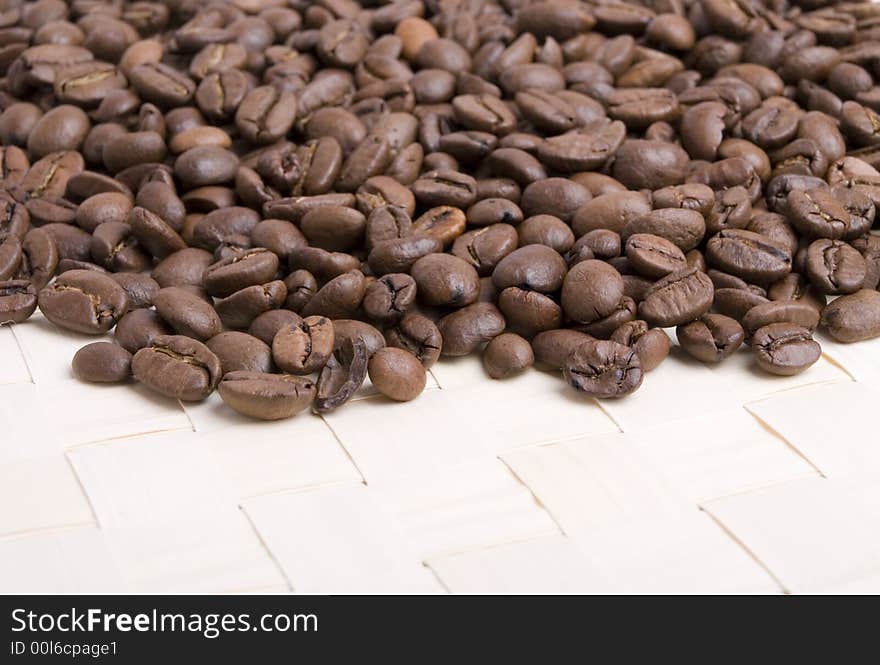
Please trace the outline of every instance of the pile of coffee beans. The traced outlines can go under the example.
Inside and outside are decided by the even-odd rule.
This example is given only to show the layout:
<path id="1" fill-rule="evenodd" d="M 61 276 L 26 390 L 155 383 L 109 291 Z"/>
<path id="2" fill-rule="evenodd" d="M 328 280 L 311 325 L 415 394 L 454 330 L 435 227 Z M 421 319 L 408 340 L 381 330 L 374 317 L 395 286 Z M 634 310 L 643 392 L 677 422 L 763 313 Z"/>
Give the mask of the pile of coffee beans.
<path id="1" fill-rule="evenodd" d="M 22 323 L 37 309 L 59 328 L 95 336 L 114 329 L 115 341 L 89 344 L 73 357 L 73 372 L 85 381 L 120 382 L 133 378 L 170 398 L 201 401 L 216 389 L 229 407 L 254 418 L 279 419 L 307 410 L 327 412 L 345 403 L 368 377 L 377 390 L 393 400 L 413 400 L 425 387 L 427 369 L 440 357 L 481 353 L 489 377 L 503 380 L 536 364 L 559 371 L 573 388 L 601 399 L 632 394 L 670 352 L 672 327 L 682 350 L 703 363 L 717 363 L 748 348 L 757 367 L 780 376 L 804 371 L 821 356 L 813 334 L 820 325 L 840 343 L 880 337 L 880 237 L 873 231 L 880 192 L 880 4 L 819 0 L 0 0 L 0 323 Z"/>

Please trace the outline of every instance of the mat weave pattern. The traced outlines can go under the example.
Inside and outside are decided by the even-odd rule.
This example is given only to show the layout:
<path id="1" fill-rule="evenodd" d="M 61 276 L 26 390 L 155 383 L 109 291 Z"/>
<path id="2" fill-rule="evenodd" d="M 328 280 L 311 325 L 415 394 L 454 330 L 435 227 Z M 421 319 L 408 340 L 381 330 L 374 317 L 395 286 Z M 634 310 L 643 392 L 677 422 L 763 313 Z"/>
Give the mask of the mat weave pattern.
<path id="1" fill-rule="evenodd" d="M 69 362 L 77 349 L 93 339 L 60 332 L 38 315 L 26 324 L 0 328 L 0 592 L 46 592 L 651 593 L 880 593 L 880 436 L 875 425 L 880 401 L 880 340 L 847 346 L 818 335 L 825 354 L 809 371 L 797 377 L 776 378 L 757 373 L 746 350 L 718 367 L 703 366 L 675 351 L 629 399 L 599 403 L 575 394 L 554 374 L 534 370 L 502 383 L 486 378 L 478 359 L 443 360 L 432 369 L 427 391 L 414 403 L 393 405 L 365 385 L 353 402 L 324 418 L 305 414 L 281 423 L 252 423 L 224 407 L 216 394 L 203 404 L 183 405 L 151 394 L 140 386 L 90 386 L 72 379 Z"/>

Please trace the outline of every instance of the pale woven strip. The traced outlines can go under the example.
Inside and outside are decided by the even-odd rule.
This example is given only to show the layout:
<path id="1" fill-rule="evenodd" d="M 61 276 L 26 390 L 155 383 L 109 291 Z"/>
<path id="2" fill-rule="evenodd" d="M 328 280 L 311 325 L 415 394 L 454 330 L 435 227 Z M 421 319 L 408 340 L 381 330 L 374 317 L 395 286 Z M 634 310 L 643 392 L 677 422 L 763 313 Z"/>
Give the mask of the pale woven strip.
<path id="1" fill-rule="evenodd" d="M 202 404 L 184 406 L 155 396 L 138 386 L 86 386 L 70 376 L 70 358 L 89 339 L 56 331 L 38 315 L 25 325 L 0 328 L 0 592 L 281 592 L 430 593 L 512 592 L 605 593 L 674 592 L 719 593 L 878 592 L 880 579 L 880 437 L 870 425 L 880 404 L 880 341 L 846 346 L 821 338 L 826 355 L 805 374 L 784 380 L 757 373 L 746 350 L 720 367 L 706 367 L 675 352 L 630 399 L 598 403 L 575 394 L 554 374 L 534 371 L 501 383 L 487 379 L 477 358 L 442 361 L 432 371 L 427 391 L 413 404 L 391 404 L 366 385 L 353 402 L 323 419 L 309 414 L 274 424 L 249 422 L 224 407 L 216 395 Z"/>

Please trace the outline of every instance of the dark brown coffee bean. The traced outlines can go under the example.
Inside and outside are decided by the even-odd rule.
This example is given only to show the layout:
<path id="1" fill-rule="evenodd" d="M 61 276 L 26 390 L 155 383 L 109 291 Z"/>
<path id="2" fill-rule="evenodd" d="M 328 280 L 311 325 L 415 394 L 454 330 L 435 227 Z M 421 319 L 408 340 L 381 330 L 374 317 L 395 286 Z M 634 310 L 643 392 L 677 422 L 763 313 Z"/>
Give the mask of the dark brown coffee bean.
<path id="1" fill-rule="evenodd" d="M 198 341 L 179 335 L 157 336 L 149 345 L 136 352 L 132 361 L 132 373 L 137 380 L 159 393 L 172 398 L 187 401 L 202 401 L 214 390 L 222 375 L 220 361 L 205 345 Z"/>
<path id="2" fill-rule="evenodd" d="M 807 369 L 817 361 L 821 354 L 821 348 L 813 339 L 808 329 L 789 323 L 774 323 L 757 330 L 751 341 L 758 367 L 769 373 L 784 376 L 795 375 Z"/>
<path id="3" fill-rule="evenodd" d="M 850 212 L 834 195 L 830 190 L 820 189 L 812 189 L 805 191 L 797 189 L 791 191 L 787 197 L 788 219 L 795 228 L 807 237 L 820 238 L 838 239 L 848 236 L 852 220 Z"/>
<path id="4" fill-rule="evenodd" d="M 219 333 L 204 343 L 220 360 L 222 375 L 236 371 L 269 372 L 273 371 L 272 353 L 270 347 L 262 341 L 251 335 L 241 332 L 232 331 Z"/>
<path id="5" fill-rule="evenodd" d="M 835 340 L 845 343 L 850 343 L 874 338 L 880 336 L 880 292 L 864 289 L 852 294 L 843 296 L 836 299 L 825 308 L 822 314 L 822 326 Z"/>
<path id="6" fill-rule="evenodd" d="M 686 267 L 686 261 L 684 253 L 673 243 L 662 237 L 650 234 L 633 234 L 627 239 L 625 247 L 627 259 L 636 271 L 640 274 L 653 279 L 659 279 L 671 273 Z"/>
<path id="7" fill-rule="evenodd" d="M 170 225 L 157 215 L 144 208 L 133 207 L 129 216 L 129 223 L 132 234 L 143 248 L 153 256 L 160 259 L 164 258 L 173 253 L 186 248 L 186 243 L 174 230 Z"/>
<path id="8" fill-rule="evenodd" d="M 27 280 L 9 280 L 0 282 L 0 324 L 13 323 L 24 323 L 33 313 L 37 306 L 37 289 Z"/>
<path id="9" fill-rule="evenodd" d="M 482 344 L 490 340 L 502 332 L 505 327 L 505 319 L 495 305 L 488 303 L 477 302 L 456 311 L 442 318 L 438 324 L 443 342 L 441 351 L 442 355 L 455 356 L 466 355 L 472 352 Z"/>
<path id="10" fill-rule="evenodd" d="M 368 323 L 353 319 L 337 319 L 333 321 L 334 333 L 334 352 L 341 361 L 346 362 L 351 358 L 348 354 L 351 349 L 350 342 L 356 338 L 361 339 L 365 344 L 368 358 L 387 345 L 382 333 L 376 328 Z"/>
<path id="11" fill-rule="evenodd" d="M 90 120 L 83 110 L 75 106 L 65 104 L 54 108 L 43 115 L 36 123 L 28 136 L 27 143 L 28 151 L 33 159 L 39 159 L 58 151 L 75 151 L 81 147 L 91 126 Z"/>
<path id="12" fill-rule="evenodd" d="M 59 276 L 53 284 L 40 291 L 38 304 L 42 313 L 53 323 L 62 328 L 86 334 L 100 334 L 112 328 L 128 309 L 128 300 L 125 291 L 108 276 L 89 270 L 70 270 Z"/>
<path id="13" fill-rule="evenodd" d="M 250 236 L 260 221 L 260 215 L 255 211 L 242 207 L 235 206 L 210 212 L 199 220 L 195 227 L 193 237 L 194 243 L 203 248 L 214 251 L 230 237 L 235 236 Z"/>
<path id="14" fill-rule="evenodd" d="M 662 208 L 634 218 L 627 222 L 620 231 L 621 238 L 626 241 L 634 234 L 649 234 L 661 237 L 672 243 L 683 252 L 687 252 L 697 247 L 704 238 L 706 231 L 706 225 L 703 216 L 695 210 L 674 208 Z"/>
<path id="15" fill-rule="evenodd" d="M 768 283 L 781 278 L 791 270 L 792 258 L 788 250 L 778 243 L 751 231 L 733 229 L 720 232 L 708 240 L 706 256 L 709 263 L 751 282 Z"/>
<path id="16" fill-rule="evenodd" d="M 562 369 L 568 356 L 579 346 L 595 338 L 585 333 L 569 329 L 556 329 L 538 333 L 532 340 L 532 346 L 537 364 L 556 370 Z"/>
<path id="17" fill-rule="evenodd" d="M 222 331 L 222 322 L 212 305 L 183 287 L 168 287 L 160 290 L 154 298 L 154 304 L 159 315 L 179 334 L 188 336 L 201 341 L 208 340 Z"/>
<path id="18" fill-rule="evenodd" d="M 358 337 L 348 342 L 343 350 L 347 357 L 345 361 L 339 359 L 332 353 L 320 373 L 317 385 L 317 394 L 314 404 L 314 409 L 319 413 L 327 413 L 337 408 L 349 400 L 363 383 L 367 373 L 368 357 L 365 342 Z"/>
<path id="19" fill-rule="evenodd" d="M 493 281 L 499 291 L 511 286 L 515 286 L 545 293 L 550 293 L 557 290 L 561 287 L 566 276 L 567 268 L 565 262 L 559 254 L 552 249 L 544 245 L 530 245 L 520 248 L 506 255 L 497 265 L 492 273 Z"/>
<path id="20" fill-rule="evenodd" d="M 494 224 L 484 228 L 467 232 L 455 239 L 452 249 L 452 253 L 470 264 L 483 276 L 491 274 L 501 260 L 516 249 L 518 244 L 518 236 L 515 228 L 507 224 Z"/>
<path id="21" fill-rule="evenodd" d="M 579 237 L 595 229 L 602 229 L 620 233 L 630 221 L 644 216 L 651 212 L 651 202 L 648 197 L 638 192 L 623 191 L 601 194 L 576 210 L 570 222 L 575 235 Z"/>
<path id="22" fill-rule="evenodd" d="M 510 333 L 504 333 L 490 341 L 483 353 L 483 363 L 487 373 L 492 379 L 503 379 L 514 375 L 534 365 L 534 353 L 528 341 L 518 335 Z"/>
<path id="23" fill-rule="evenodd" d="M 497 305 L 505 317 L 508 328 L 528 336 L 544 331 L 558 328 L 562 323 L 562 308 L 550 297 L 541 293 L 516 287 L 507 287 L 497 297 Z"/>
<path id="24" fill-rule="evenodd" d="M 681 184 L 684 180 L 688 159 L 687 153 L 676 145 L 658 141 L 649 141 L 630 139 L 623 142 L 617 151 L 612 169 L 612 176 L 626 186 L 633 189 L 644 188 L 655 190 L 671 185 Z"/>
<path id="25" fill-rule="evenodd" d="M 302 318 L 296 313 L 286 309 L 272 309 L 261 314 L 254 319 L 246 332 L 261 340 L 271 346 L 275 336 L 280 329 L 288 325 L 301 323 Z"/>
<path id="26" fill-rule="evenodd" d="M 368 263 L 371 269 L 378 275 L 383 275 L 391 273 L 408 272 L 418 259 L 429 254 L 442 251 L 443 247 L 442 241 L 436 237 L 423 234 L 415 234 L 401 238 L 393 239 L 382 242 L 373 248 L 368 257 Z"/>
<path id="27" fill-rule="evenodd" d="M 72 368 L 76 377 L 83 381 L 98 383 L 118 383 L 127 380 L 131 375 L 132 354 L 121 346 L 108 342 L 95 342 L 82 347 L 74 356 L 72 362 Z"/>
<path id="28" fill-rule="evenodd" d="M 588 260 L 579 263 L 572 268 L 565 277 L 562 287 L 561 302 L 566 315 L 573 320 L 583 323 L 591 323 L 610 315 L 623 298 L 623 282 L 618 272 L 611 266 L 601 261 Z"/>
<path id="29" fill-rule="evenodd" d="M 263 420 L 277 420 L 291 417 L 309 408 L 315 398 L 316 390 L 314 383 L 307 379 L 289 375 L 269 374 L 261 372 L 243 371 L 235 371 L 226 374 L 218 385 L 218 391 L 225 404 L 243 415 Z"/>
<path id="30" fill-rule="evenodd" d="M 252 143 L 266 145 L 283 138 L 293 126 L 297 111 L 296 97 L 293 93 L 280 91 L 272 86 L 260 86 L 249 91 L 244 97 L 238 107 L 235 116 L 235 123 L 241 135 L 248 141 Z"/>
<path id="31" fill-rule="evenodd" d="M 666 332 L 659 328 L 649 328 L 647 322 L 640 320 L 635 320 L 624 323 L 612 332 L 609 339 L 614 342 L 633 348 L 639 358 L 643 372 L 648 372 L 658 367 L 669 354 L 672 343 Z"/>
<path id="32" fill-rule="evenodd" d="M 411 401 L 421 394 L 425 388 L 427 375 L 424 367 L 414 355 L 400 348 L 386 347 L 378 351 L 371 356 L 368 365 L 368 372 L 372 384 L 380 393 L 396 401 Z"/>
<path id="33" fill-rule="evenodd" d="M 530 216 L 541 214 L 551 214 L 569 223 L 575 211 L 588 202 L 592 197 L 587 189 L 573 181 L 562 178 L 548 178 L 528 185 L 523 192 L 520 205 L 525 215 Z"/>
<path id="34" fill-rule="evenodd" d="M 311 245 L 330 251 L 348 251 L 360 245 L 364 236 L 366 224 L 366 219 L 362 213 L 355 209 L 338 206 L 326 206 L 309 211 L 304 215 L 300 223 L 301 230 Z"/>
<path id="35" fill-rule="evenodd" d="M 150 345 L 154 339 L 162 335 L 170 335 L 173 331 L 166 325 L 155 311 L 150 309 L 136 309 L 128 313 L 120 319 L 114 331 L 115 339 L 120 346 L 133 354 L 140 349 Z"/>
<path id="36" fill-rule="evenodd" d="M 614 157 L 626 137 L 626 128 L 622 122 L 612 122 L 597 129 L 573 131 L 546 139 L 537 147 L 537 153 L 543 163 L 555 170 L 569 173 L 579 171 L 587 171 L 597 169 Z"/>
<path id="37" fill-rule="evenodd" d="M 810 281 L 822 294 L 841 294 L 852 293 L 861 289 L 867 273 L 867 262 L 859 252 L 847 243 L 837 240 L 819 239 L 810 244 L 807 253 L 805 272 Z"/>
<path id="38" fill-rule="evenodd" d="M 641 385 L 643 374 L 638 356 L 633 349 L 610 341 L 595 340 L 586 342 L 574 349 L 565 362 L 563 373 L 566 382 L 577 390 L 598 398 L 612 398 L 621 397 L 632 393 Z"/>
<path id="39" fill-rule="evenodd" d="M 278 331 L 273 340 L 272 347 L 272 356 L 277 366 L 283 371 L 298 375 L 309 374 L 322 368 L 332 355 L 334 344 L 334 329 L 330 320 L 321 316 L 309 316 L 297 324 L 291 324 Z"/>
<path id="40" fill-rule="evenodd" d="M 471 304 L 477 300 L 479 292 L 479 277 L 475 269 L 465 261 L 458 257 L 446 254 L 431 254 L 417 260 L 412 266 L 411 274 L 417 286 L 418 297 L 425 305 L 448 307 L 460 307 Z"/>
<path id="41" fill-rule="evenodd" d="M 265 284 L 273 280 L 278 269 L 279 263 L 278 256 L 269 251 L 261 248 L 253 248 L 214 263 L 205 270 L 203 276 L 203 284 L 207 292 L 215 297 L 224 298 L 230 296 L 235 292 L 248 286 Z"/>
<path id="42" fill-rule="evenodd" d="M 364 297 L 366 286 L 366 281 L 363 274 L 357 269 L 338 276 L 331 280 L 316 292 L 314 296 L 306 303 L 301 312 L 303 316 L 321 315 L 333 319 L 351 318 L 358 309 Z"/>
<path id="43" fill-rule="evenodd" d="M 668 275 L 657 282 L 646 292 L 638 310 L 639 316 L 650 324 L 665 327 L 683 324 L 696 319 L 706 313 L 713 303 L 714 289 L 711 281 L 706 274 L 694 268 L 687 268 Z"/>
<path id="44" fill-rule="evenodd" d="M 760 303 L 750 308 L 741 319 L 742 324 L 748 340 L 759 328 L 775 323 L 791 323 L 812 331 L 818 326 L 821 311 L 803 300 L 774 300 L 767 302 Z"/>
<path id="45" fill-rule="evenodd" d="M 742 344 L 745 335 L 742 327 L 735 319 L 719 314 L 705 314 L 699 319 L 685 325 L 680 325 L 676 331 L 680 346 L 690 355 L 696 359 L 706 363 L 716 363 L 733 354 Z"/>
<path id="46" fill-rule="evenodd" d="M 192 99 L 197 85 L 186 75 L 165 64 L 153 62 L 146 62 L 135 67 L 127 74 L 131 83 L 142 98 L 164 108 L 171 108 L 184 105 Z"/>
<path id="47" fill-rule="evenodd" d="M 150 264 L 150 257 L 139 248 L 137 241 L 132 234 L 130 225 L 123 222 L 106 222 L 98 227 L 92 235 L 91 246 L 91 254 L 96 263 L 116 272 L 139 272 L 145 270 Z"/>
<path id="48" fill-rule="evenodd" d="M 281 307 L 287 298 L 287 289 L 283 281 L 276 280 L 265 284 L 246 287 L 217 302 L 215 308 L 221 320 L 226 327 L 236 329 L 248 328 L 256 317 L 267 311 Z"/>

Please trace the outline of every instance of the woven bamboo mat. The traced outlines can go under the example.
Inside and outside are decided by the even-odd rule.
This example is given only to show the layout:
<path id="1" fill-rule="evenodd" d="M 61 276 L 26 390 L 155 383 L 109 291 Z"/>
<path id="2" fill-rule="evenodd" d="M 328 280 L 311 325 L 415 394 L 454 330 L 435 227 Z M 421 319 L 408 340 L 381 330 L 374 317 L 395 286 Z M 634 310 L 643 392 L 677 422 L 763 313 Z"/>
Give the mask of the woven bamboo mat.
<path id="1" fill-rule="evenodd" d="M 825 356 L 805 374 L 790 378 L 767 377 L 752 370 L 747 350 L 718 367 L 707 367 L 674 352 L 629 399 L 599 403 L 573 393 L 556 375 L 534 370 L 507 382 L 490 381 L 476 358 L 441 361 L 432 371 L 427 391 L 413 404 L 391 404 L 364 386 L 355 401 L 324 418 L 304 414 L 282 423 L 253 423 L 224 408 L 216 394 L 203 404 L 186 406 L 154 396 L 138 386 L 91 386 L 74 381 L 69 370 L 72 354 L 89 339 L 55 330 L 37 314 L 28 324 L 0 328 L 0 592 L 78 592 L 621 593 L 821 593 L 880 592 L 880 438 L 875 422 L 880 402 L 880 340 L 846 347 L 821 337 Z"/>

